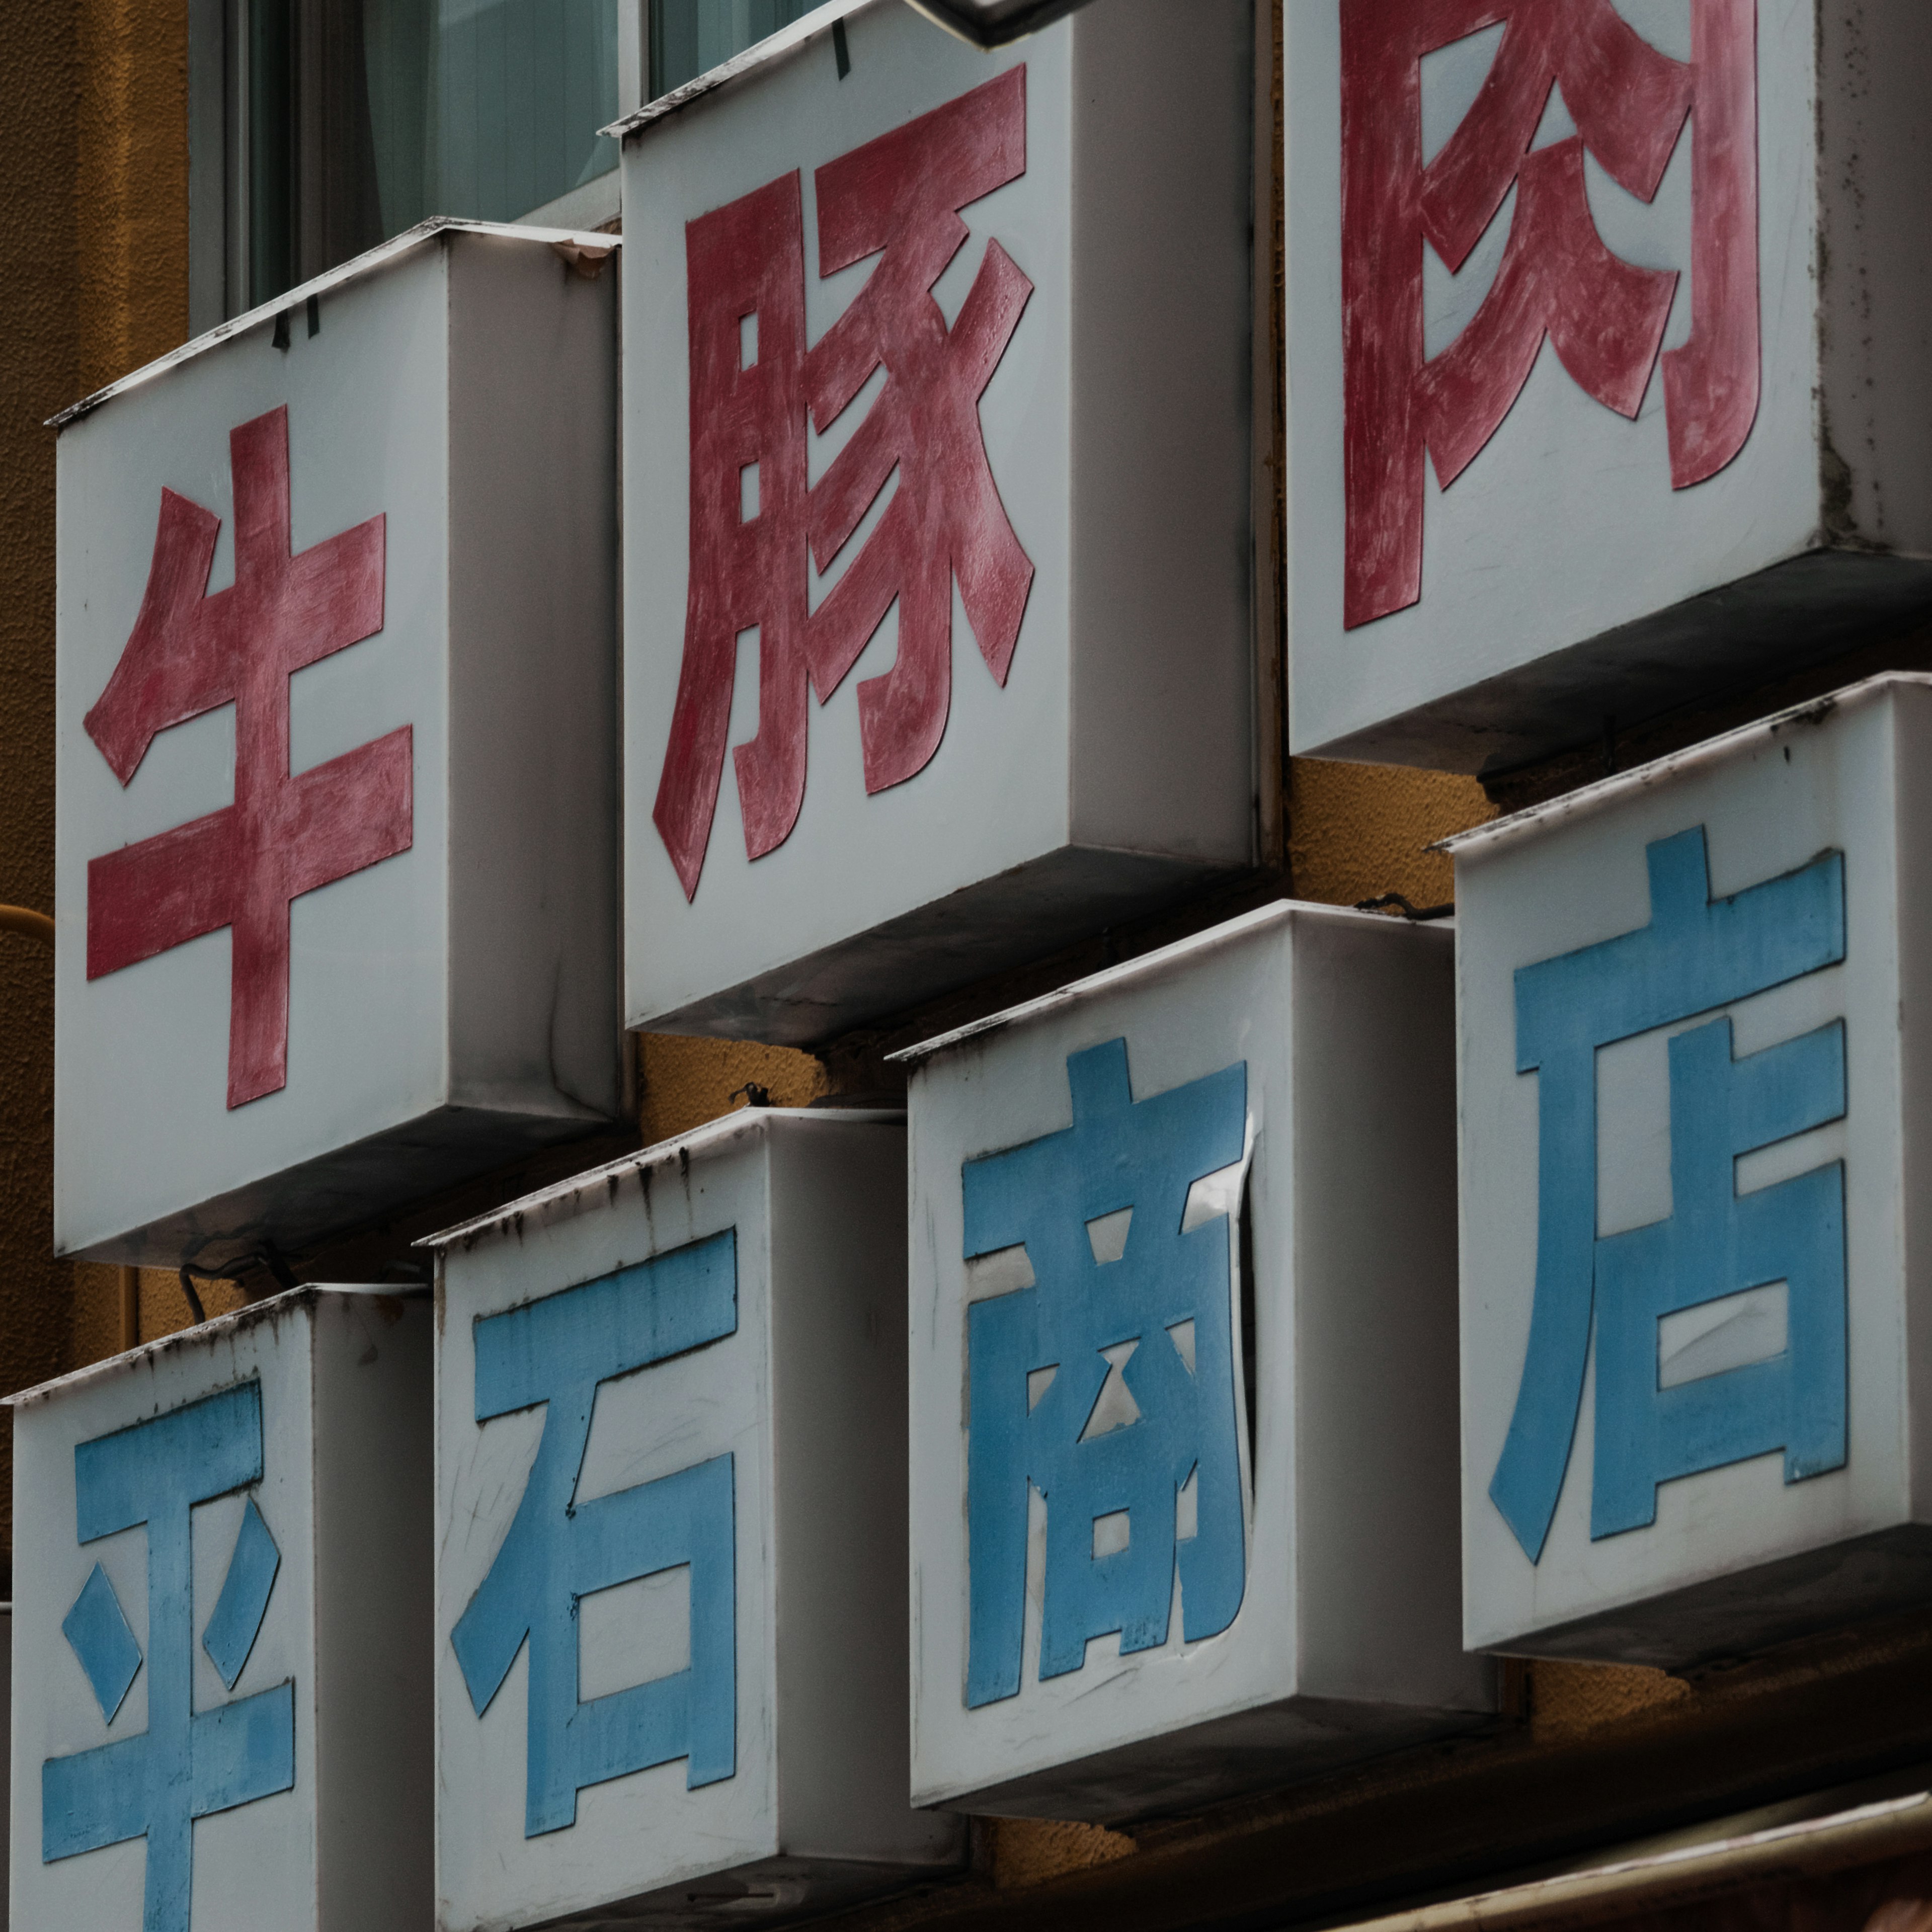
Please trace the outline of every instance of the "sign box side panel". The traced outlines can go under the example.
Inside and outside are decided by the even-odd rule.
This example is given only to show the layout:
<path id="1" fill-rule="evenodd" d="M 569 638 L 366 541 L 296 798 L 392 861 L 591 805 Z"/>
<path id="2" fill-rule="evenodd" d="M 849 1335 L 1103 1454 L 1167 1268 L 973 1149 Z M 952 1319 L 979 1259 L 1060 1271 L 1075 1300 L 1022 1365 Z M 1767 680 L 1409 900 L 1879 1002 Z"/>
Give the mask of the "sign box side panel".
<path id="1" fill-rule="evenodd" d="M 1820 2 L 1819 148 L 1832 162 L 1820 170 L 1820 303 L 1822 432 L 1827 526 L 1832 535 L 1922 557 L 1932 551 L 1932 396 L 1924 371 L 1924 318 L 1932 304 L 1932 261 L 1922 244 L 1923 211 L 1932 194 L 1932 136 L 1921 110 L 1932 78 L 1932 9 L 1867 0 L 1834 5 Z"/>
<path id="2" fill-rule="evenodd" d="M 1826 1626 L 1914 1588 L 1908 1565 L 1870 1574 L 1851 1546 L 1907 1522 L 1904 1234 L 1900 1191 L 1894 757 L 1889 700 L 1880 699 L 1820 708 L 1711 764 L 1658 776 L 1600 812 L 1508 847 L 1459 857 L 1465 1640 L 1470 1646 L 1676 1665 Z M 1568 1462 L 1540 1556 L 1532 1564 L 1489 1493 L 1522 1382 L 1538 1234 L 1537 1174 L 1540 1072 L 1516 1072 L 1515 970 L 1643 928 L 1653 916 L 1647 866 L 1654 846 L 1702 830 L 1711 897 L 1719 901 L 1844 854 L 1844 959 L 1606 1046 L 1597 1054 L 1596 1234 L 1606 1239 L 1673 1216 L 1668 1040 L 1724 1021 L 1738 1058 L 1844 1023 L 1846 1112 L 1812 1132 L 1757 1151 L 1737 1166 L 1744 1192 L 1843 1163 L 1847 1449 L 1842 1464 L 1786 1480 L 1782 1453 L 1752 1455 L 1656 1483 L 1653 1521 L 1604 1529 L 1595 1521 L 1599 1358 L 1594 1340 L 1580 1381 Z"/>
<path id="3" fill-rule="evenodd" d="M 358 1292 L 321 1294 L 315 1307 L 316 1516 L 318 1548 L 316 1640 L 319 1868 L 322 1924 L 326 1932 L 421 1932 L 434 1914 L 434 1714 L 431 1700 L 434 1545 L 430 1304 Z"/>
<path id="4" fill-rule="evenodd" d="M 1246 864 L 1252 847 L 1250 437 L 1252 9 L 1248 0 L 1199 0 L 1187 10 L 1186 59 L 1177 62 L 1174 10 L 1160 0 L 1113 0 L 1070 21 L 1073 58 L 1072 836 L 1080 844 L 1171 854 L 1218 866 Z"/>
<path id="5" fill-rule="evenodd" d="M 614 1118 L 619 1110 L 616 731 L 615 263 L 593 280 L 571 272 L 546 243 L 457 232 L 446 238 L 450 283 L 451 664 L 451 1092 L 454 1102 L 590 1125 Z"/>
<path id="6" fill-rule="evenodd" d="M 287 352 L 273 348 L 267 322 L 70 423 L 58 445 L 56 1241 L 60 1252 L 95 1251 L 121 1236 L 118 1258 L 132 1259 L 139 1232 L 231 1192 L 282 1177 L 350 1143 L 419 1120 L 446 1100 L 446 328 L 441 250 L 424 248 L 322 297 L 316 335 L 296 326 Z M 164 488 L 220 520 L 207 584 L 211 596 L 233 584 L 235 508 L 230 430 L 286 407 L 291 545 L 299 554 L 382 518 L 384 568 L 381 628 L 296 672 L 287 682 L 289 764 L 296 776 L 408 728 L 412 754 L 412 820 L 408 848 L 298 897 L 290 904 L 286 1086 L 230 1108 L 231 938 L 225 926 L 90 980 L 86 962 L 89 862 L 229 808 L 234 800 L 234 706 L 223 706 L 158 733 L 124 789 L 82 722 L 106 691 L 141 609 Z M 190 1226 L 174 1250 L 142 1257 L 170 1265 L 198 1235 Z"/>
<path id="7" fill-rule="evenodd" d="M 1064 849 L 1069 841 L 1069 439 L 1070 37 L 1065 22 L 996 55 L 980 54 L 896 4 L 856 10 L 845 20 L 850 71 L 842 80 L 826 38 L 649 127 L 624 143 L 624 765 L 627 1024 L 675 1017 L 694 1030 L 714 1030 L 703 1004 L 728 989 L 782 976 L 793 962 L 863 950 L 878 929 Z M 692 438 L 687 224 L 772 184 L 798 178 L 802 218 L 804 338 L 817 346 L 868 282 L 877 256 L 820 276 L 817 170 L 1022 66 L 1026 69 L 1026 170 L 959 212 L 969 235 L 934 286 L 942 310 L 956 322 L 995 243 L 1033 286 L 976 410 L 994 487 L 1034 574 L 1004 685 L 991 675 L 952 585 L 949 710 L 932 760 L 907 780 L 866 792 L 858 692 L 896 661 L 898 618 L 890 614 L 823 706 L 800 690 L 807 756 L 802 800 L 790 834 L 755 860 L 748 856 L 734 758 L 725 758 L 694 898 L 686 894 L 654 818 L 684 657 L 691 560 Z M 878 374 L 820 436 L 808 436 L 808 478 L 816 484 L 876 406 Z M 740 634 L 727 747 L 748 744 L 759 734 L 758 653 Z M 886 507 L 882 494 L 808 594 L 816 605 L 862 555 Z M 775 986 L 758 994 L 773 1010 L 766 1038 L 788 1038 L 786 992 Z M 841 990 L 832 1018 L 809 1037 L 853 1023 L 854 999 Z M 760 361 L 782 350 L 774 316 L 757 339 Z M 894 1004 L 870 988 L 873 1013 Z"/>
<path id="8" fill-rule="evenodd" d="M 778 1118 L 770 1126 L 773 1243 L 772 1316 L 776 1461 L 780 1846 L 784 1856 L 938 1869 L 957 1862 L 964 1848 L 958 1821 L 910 1809 L 907 1597 L 906 1163 L 903 1125 Z"/>
<path id="9" fill-rule="evenodd" d="M 279 1762 L 270 1743 L 268 1790 L 192 1822 L 188 1832 L 194 1932 L 319 1932 L 315 1802 L 317 1768 L 310 1312 L 298 1304 L 224 1335 L 151 1346 L 96 1381 L 15 1408 L 15 1678 L 10 1864 L 12 1924 L 58 1932 L 140 1924 L 152 1833 L 50 1861 L 43 1858 L 43 1766 L 47 1760 L 136 1738 L 158 1729 L 149 1706 L 159 1634 L 172 1633 L 188 1646 L 192 1707 L 200 1714 L 264 1694 L 288 1696 L 293 1731 Z M 253 1382 L 260 1390 L 260 1479 L 193 1506 L 188 1528 L 189 1601 L 158 1629 L 148 1590 L 150 1526 L 136 1526 L 82 1544 L 77 1540 L 76 1448 Z M 202 1644 L 250 1504 L 258 1508 L 278 1555 L 260 1628 L 230 1692 Z M 140 1658 L 110 1725 L 104 1726 L 95 1694 L 62 1626 L 97 1564 L 104 1573 Z M 169 1726 L 158 1748 L 188 1754 L 190 1739 Z"/>
<path id="10" fill-rule="evenodd" d="M 1300 1688 L 1311 1696 L 1480 1714 L 1493 1708 L 1492 1666 L 1462 1652 L 1458 1610 L 1460 1551 L 1456 1345 L 1454 936 L 1448 929 L 1298 916 L 1292 929 L 1294 1400 Z"/>
<path id="11" fill-rule="evenodd" d="M 1510 701 L 1537 699 L 1541 668 L 1582 644 L 1622 637 L 1570 668 L 1594 680 L 1587 712 L 1630 714 L 1633 675 L 1654 710 L 1696 685 L 1715 650 L 1745 669 L 1772 668 L 1772 653 L 1724 630 L 1722 605 L 1699 613 L 1688 641 L 1670 633 L 1679 606 L 1811 551 L 1821 541 L 1817 442 L 1816 0 L 1762 0 L 1756 14 L 1762 387 L 1756 416 L 1736 460 L 1692 488 L 1673 489 L 1662 370 L 1655 366 L 1634 422 L 1601 404 L 1574 382 L 1546 340 L 1496 436 L 1446 490 L 1419 471 L 1424 532 L 1419 602 L 1346 628 L 1342 583 L 1346 549 L 1340 8 L 1285 8 L 1288 200 L 1291 748 L 1297 753 L 1404 760 L 1473 771 L 1491 756 L 1527 757 L 1539 747 L 1514 740 Z M 1589 208 L 1607 246 L 1628 260 L 1690 263 L 1693 136 L 1686 125 L 1648 206 L 1600 174 L 1589 185 Z M 1417 241 L 1426 350 L 1438 353 L 1459 340 L 1509 230 L 1498 221 L 1456 278 Z M 1472 100 L 1487 56 L 1473 38 L 1423 63 L 1423 124 L 1454 87 L 1446 62 L 1460 63 Z M 1681 61 L 1690 53 L 1687 8 L 1675 28 L 1657 10 L 1645 20 L 1660 50 Z M 1680 346 L 1691 331 L 1690 276 L 1681 273 L 1662 345 Z M 1777 662 L 1802 661 L 1812 639 L 1785 614 Z M 1864 576 L 1822 587 L 1826 610 L 1864 595 Z M 1502 704 L 1467 710 L 1461 695 L 1494 680 Z"/>

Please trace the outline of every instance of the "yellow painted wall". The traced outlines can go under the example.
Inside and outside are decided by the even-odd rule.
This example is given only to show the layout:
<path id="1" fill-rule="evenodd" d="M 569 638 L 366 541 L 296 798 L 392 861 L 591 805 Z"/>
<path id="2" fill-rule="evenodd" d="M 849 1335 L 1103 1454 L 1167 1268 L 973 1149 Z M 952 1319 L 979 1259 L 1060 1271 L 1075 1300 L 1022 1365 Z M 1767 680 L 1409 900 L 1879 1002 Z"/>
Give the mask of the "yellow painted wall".
<path id="1" fill-rule="evenodd" d="M 64 405 L 182 340 L 187 322 L 187 26 L 184 0 L 10 0 L 0 12 L 0 902 L 52 908 L 54 444 L 44 421 Z M 30 940 L 0 934 L 0 1389 L 24 1387 L 99 1353 L 116 1335 L 115 1271 L 57 1264 L 51 1254 L 52 984 L 50 953 Z M 0 1532 L 10 1551 L 10 1415 L 0 1411 Z"/>
<path id="2" fill-rule="evenodd" d="M 641 1132 L 646 1144 L 688 1131 L 751 1101 L 741 1090 L 752 1084 L 763 1088 L 772 1106 L 806 1106 L 831 1089 L 824 1064 L 812 1055 L 779 1047 L 646 1034 L 638 1036 Z"/>
<path id="3" fill-rule="evenodd" d="M 1479 783 L 1471 777 L 1420 770 L 1298 758 L 1290 766 L 1287 812 L 1289 870 L 1295 897 L 1348 905 L 1397 892 L 1418 908 L 1438 906 L 1454 900 L 1453 867 L 1447 856 L 1428 849 L 1434 842 L 1496 815 Z"/>

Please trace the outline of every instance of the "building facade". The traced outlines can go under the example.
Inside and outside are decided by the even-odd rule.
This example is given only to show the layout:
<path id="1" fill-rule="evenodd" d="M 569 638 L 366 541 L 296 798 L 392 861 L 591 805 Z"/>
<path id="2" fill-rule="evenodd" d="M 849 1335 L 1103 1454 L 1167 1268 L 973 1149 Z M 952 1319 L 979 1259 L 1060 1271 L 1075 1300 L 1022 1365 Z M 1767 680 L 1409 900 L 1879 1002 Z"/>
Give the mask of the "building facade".
<path id="1" fill-rule="evenodd" d="M 1896 1931 L 1932 1921 L 1932 1287 L 1923 1253 L 1925 689 L 1932 663 L 1922 104 L 1932 28 L 1905 0 L 64 0 L 0 18 L 0 1317 L 10 1647 L 10 1923 L 40 1928 L 794 1924 L 898 1928 L 1736 1923 Z"/>

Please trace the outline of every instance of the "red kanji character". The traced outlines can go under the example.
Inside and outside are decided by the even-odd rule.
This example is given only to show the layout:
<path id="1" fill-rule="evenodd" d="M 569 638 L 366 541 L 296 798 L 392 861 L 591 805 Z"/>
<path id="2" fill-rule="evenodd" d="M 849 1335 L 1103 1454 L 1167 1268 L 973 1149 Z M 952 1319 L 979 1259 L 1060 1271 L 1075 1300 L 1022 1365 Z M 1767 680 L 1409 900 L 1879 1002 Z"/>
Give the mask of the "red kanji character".
<path id="1" fill-rule="evenodd" d="M 1646 202 L 1654 196 L 1689 116 L 1693 126 L 1692 336 L 1663 359 L 1673 488 L 1684 489 L 1713 476 L 1738 454 L 1756 416 L 1760 380 L 1755 0 L 1692 0 L 1693 58 L 1688 66 L 1658 52 L 1601 0 L 1342 0 L 1342 160 L 1346 545 L 1344 623 L 1351 628 L 1417 602 L 1420 590 L 1426 453 L 1446 490 L 1483 448 L 1520 395 L 1546 334 L 1574 380 L 1606 406 L 1634 418 L 1655 364 L 1678 278 L 1624 263 L 1603 245 L 1586 198 L 1585 149 L 1626 190 Z M 1447 351 L 1424 361 L 1422 274 L 1424 238 L 1454 273 L 1496 216 L 1513 182 L 1518 197 L 1503 262 L 1478 314 Z M 1499 21 L 1508 23 L 1491 70 L 1469 114 L 1426 168 L 1422 164 L 1420 62 L 1424 55 Z M 1556 84 L 1580 132 L 1549 147 L 1530 148 Z"/>
<path id="2" fill-rule="evenodd" d="M 87 976 L 91 981 L 225 926 L 232 927 L 231 1027 L 227 1105 L 232 1108 L 285 1085 L 292 899 L 409 848 L 412 838 L 412 730 L 406 726 L 297 776 L 290 773 L 290 678 L 296 670 L 375 634 L 383 625 L 386 519 L 380 515 L 296 555 L 291 555 L 287 411 L 280 408 L 236 428 L 230 436 L 236 527 L 234 585 L 210 596 L 206 588 L 220 520 L 165 488 L 148 580 L 135 626 L 104 692 L 85 720 L 86 728 L 125 786 L 159 731 L 232 701 L 236 706 L 235 802 L 230 807 L 89 862 Z"/>
<path id="3" fill-rule="evenodd" d="M 692 430 L 691 556 L 684 659 L 654 817 L 688 896 L 695 895 L 722 778 L 738 635 L 759 628 L 760 710 L 758 735 L 734 754 L 748 856 L 760 857 L 790 836 L 804 796 L 808 680 L 823 704 L 838 687 L 896 599 L 898 650 L 892 669 L 858 690 L 866 788 L 875 793 L 915 776 L 937 751 L 950 710 L 953 578 L 988 670 L 1004 686 L 1030 591 L 1034 568 L 1008 521 L 988 464 L 977 405 L 1029 299 L 1033 286 L 997 242 L 991 242 L 956 326 L 950 330 L 930 290 L 968 236 L 957 211 L 1024 172 L 1026 72 L 1022 66 L 818 170 L 820 276 L 880 254 L 865 289 L 808 356 L 805 345 L 802 200 L 795 172 L 687 225 Z M 888 378 L 879 400 L 814 490 L 806 488 L 805 407 L 822 434 L 882 364 Z M 808 616 L 806 541 L 821 573 L 840 553 L 896 467 L 899 487 L 878 526 L 819 609 Z M 758 512 L 742 518 L 741 475 L 757 465 Z M 756 357 L 744 361 L 742 320 L 755 315 Z"/>

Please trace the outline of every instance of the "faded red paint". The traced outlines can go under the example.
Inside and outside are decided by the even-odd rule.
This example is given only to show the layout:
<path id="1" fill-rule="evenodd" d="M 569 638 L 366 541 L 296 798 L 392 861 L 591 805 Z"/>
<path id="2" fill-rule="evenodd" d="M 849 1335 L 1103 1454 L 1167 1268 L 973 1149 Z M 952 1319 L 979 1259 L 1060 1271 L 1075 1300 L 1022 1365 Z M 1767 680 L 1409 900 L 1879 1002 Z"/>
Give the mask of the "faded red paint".
<path id="1" fill-rule="evenodd" d="M 958 210 L 1024 172 L 1026 70 L 1022 66 L 816 171 L 821 278 L 878 254 L 866 286 L 816 346 L 806 350 L 801 184 L 795 172 L 687 225 L 692 422 L 691 556 L 684 658 L 654 817 L 688 897 L 695 895 L 722 777 L 738 636 L 755 625 L 760 634 L 758 734 L 734 753 L 747 853 L 754 860 L 781 844 L 795 825 L 806 784 L 808 680 L 822 704 L 838 688 L 896 599 L 899 646 L 892 669 L 858 688 L 865 785 L 873 794 L 916 776 L 938 750 L 950 710 L 954 578 L 981 653 L 996 682 L 1005 683 L 1034 573 L 1005 513 L 987 460 L 977 404 L 1026 307 L 1033 285 L 996 241 L 990 243 L 956 326 L 950 330 L 930 290 L 968 237 Z M 882 364 L 887 378 L 878 400 L 815 488 L 806 488 L 805 410 L 824 434 Z M 806 544 L 820 574 L 841 554 L 896 467 L 899 483 L 890 506 L 818 610 L 808 615 Z M 742 471 L 758 465 L 758 514 L 741 519 Z M 757 359 L 741 367 L 740 321 L 756 314 Z"/>
<path id="2" fill-rule="evenodd" d="M 683 662 L 653 817 L 688 896 L 694 892 L 711 832 L 726 747 L 739 634 L 759 628 L 760 680 L 758 730 L 734 756 L 747 851 L 754 858 L 781 844 L 795 823 L 804 792 L 807 728 L 803 246 L 800 179 L 796 172 L 686 226 L 691 404 L 690 559 Z M 758 465 L 758 515 L 741 518 L 741 471 Z M 741 367 L 741 319 L 756 316 L 757 359 Z"/>
<path id="3" fill-rule="evenodd" d="M 1739 453 L 1755 420 L 1762 369 L 1758 280 L 1756 18 L 1754 0 L 1692 0 L 1693 57 L 1688 66 L 1662 55 L 1634 32 L 1608 0 L 1342 0 L 1342 196 L 1346 544 L 1344 624 L 1351 628 L 1417 602 L 1421 591 L 1425 457 L 1448 489 L 1493 435 L 1521 392 L 1546 336 L 1575 381 L 1606 406 L 1634 418 L 1655 366 L 1678 277 L 1623 262 L 1603 245 L 1585 191 L 1585 149 L 1629 193 L 1648 202 L 1690 118 L 1693 160 L 1692 338 L 1663 358 L 1672 487 L 1684 489 L 1716 474 Z M 1424 241 L 1456 272 L 1496 217 L 1512 184 L 1518 196 L 1502 265 L 1480 310 L 1455 342 L 1431 362 L 1424 358 L 1422 267 Z M 1432 161 L 1422 164 L 1420 62 L 1424 55 L 1497 22 L 1508 23 L 1492 67 L 1471 111 Z M 1558 85 L 1579 133 L 1545 148 L 1531 148 L 1553 87 Z"/>
<path id="4" fill-rule="evenodd" d="M 232 806 L 89 862 L 87 976 L 94 980 L 224 926 L 232 927 L 231 1026 L 227 1105 L 233 1108 L 286 1084 L 291 900 L 409 848 L 412 833 L 412 730 L 407 726 L 297 776 L 290 773 L 290 678 L 296 670 L 380 632 L 383 622 L 386 521 L 381 515 L 296 555 L 291 554 L 287 411 L 280 408 L 233 430 L 230 437 L 236 524 L 236 582 L 229 590 L 206 592 L 220 520 L 193 502 L 164 488 L 148 581 L 134 628 L 105 692 L 85 719 L 86 729 L 125 786 L 159 731 L 231 702 L 236 706 L 236 799 Z"/>

